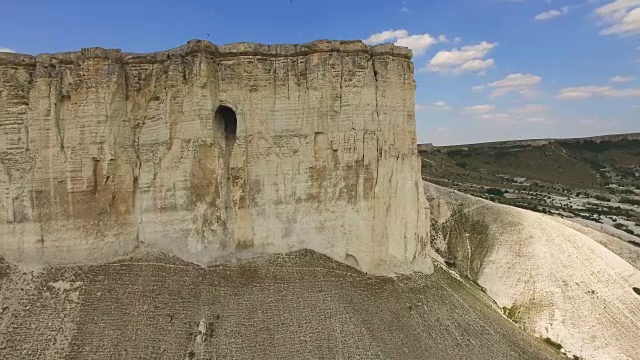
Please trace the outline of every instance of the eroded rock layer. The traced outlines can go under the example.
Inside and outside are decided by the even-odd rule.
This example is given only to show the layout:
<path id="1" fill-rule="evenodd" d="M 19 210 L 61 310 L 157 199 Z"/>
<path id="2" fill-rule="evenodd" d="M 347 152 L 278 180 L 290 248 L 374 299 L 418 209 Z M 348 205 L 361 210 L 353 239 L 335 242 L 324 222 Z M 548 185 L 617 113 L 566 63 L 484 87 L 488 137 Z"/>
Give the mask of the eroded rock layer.
<path id="1" fill-rule="evenodd" d="M 93 265 L 66 265 L 32 269 L 0 263 L 0 358 L 5 359 L 437 359 L 460 360 L 562 359 L 541 341 L 528 336 L 489 306 L 479 290 L 454 278 L 440 268 L 431 276 L 420 274 L 402 275 L 395 278 L 368 275 L 312 251 L 304 250 L 284 255 L 275 254 L 233 264 L 202 267 L 160 254 L 136 254 L 108 263 Z"/>
<path id="2" fill-rule="evenodd" d="M 614 245 L 614 241 L 628 245 L 622 241 L 564 219 L 491 202 L 425 182 L 425 191 L 432 209 L 433 247 L 446 263 L 464 277 L 476 281 L 497 304 L 506 316 L 526 331 L 562 349 L 572 359 L 640 359 L 640 296 L 634 289 L 640 288 L 640 270 L 634 266 L 640 252 Z"/>
<path id="3" fill-rule="evenodd" d="M 410 50 L 389 45 L 369 47 L 360 42 L 320 41 L 302 45 L 268 45 L 241 43 L 218 47 L 206 41 L 195 40 L 180 48 L 151 54 L 135 54 L 97 48 L 68 53 L 38 55 L 0 54 L 0 254 L 13 261 L 49 264 L 105 261 L 143 246 L 160 248 L 191 261 L 207 264 L 222 258 L 264 252 L 282 252 L 309 247 L 370 272 L 413 270 L 431 271 L 428 250 L 428 210 L 421 183 L 415 136 L 413 65 Z"/>

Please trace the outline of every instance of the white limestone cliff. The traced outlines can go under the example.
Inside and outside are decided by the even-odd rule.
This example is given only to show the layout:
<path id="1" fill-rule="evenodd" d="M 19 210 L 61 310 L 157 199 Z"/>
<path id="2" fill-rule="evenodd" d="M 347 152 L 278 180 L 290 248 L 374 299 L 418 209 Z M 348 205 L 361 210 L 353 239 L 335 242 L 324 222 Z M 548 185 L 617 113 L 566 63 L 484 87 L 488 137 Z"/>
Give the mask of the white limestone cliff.
<path id="1" fill-rule="evenodd" d="M 218 47 L 206 41 L 195 40 L 180 48 L 151 54 L 135 54 L 92 47 L 79 52 L 37 55 L 0 54 L 0 254 L 11 261 L 44 264 L 101 262 L 145 246 L 168 251 L 190 261 L 206 264 L 232 257 L 309 248 L 373 273 L 416 270 L 430 272 L 428 210 L 420 176 L 420 163 L 416 151 L 413 66 L 409 49 L 386 45 L 370 47 L 356 41 L 321 41 L 300 45 L 268 45 L 241 43 Z"/>
<path id="2" fill-rule="evenodd" d="M 425 182 L 425 191 L 432 209 L 433 246 L 437 253 L 460 274 L 477 282 L 503 311 L 505 315 L 527 332 L 561 346 L 569 358 L 590 359 L 640 359 L 640 297 L 634 289 L 640 288 L 640 270 L 606 247 L 612 239 L 605 239 L 606 235 L 560 218 L 491 202 Z"/>

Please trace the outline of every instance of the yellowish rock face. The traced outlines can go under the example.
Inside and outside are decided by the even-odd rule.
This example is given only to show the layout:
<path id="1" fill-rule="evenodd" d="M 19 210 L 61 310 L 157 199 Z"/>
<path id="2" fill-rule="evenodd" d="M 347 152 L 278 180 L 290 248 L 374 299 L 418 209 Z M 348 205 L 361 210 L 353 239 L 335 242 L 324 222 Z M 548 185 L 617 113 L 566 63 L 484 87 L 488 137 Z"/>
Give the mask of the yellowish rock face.
<path id="1" fill-rule="evenodd" d="M 371 272 L 431 270 L 428 251 L 428 209 L 422 189 L 415 134 L 413 67 L 409 50 L 388 45 L 369 47 L 359 42 L 320 41 L 301 45 L 268 45 L 241 43 L 217 47 L 209 42 L 193 41 L 183 47 L 153 54 L 132 54 L 96 48 L 70 53 L 37 55 L 0 54 L 0 253 L 10 260 L 48 264 L 104 261 L 142 247 L 153 247 L 171 252 L 187 260 L 202 263 L 265 252 L 282 252 L 305 248 L 313 249 Z"/>

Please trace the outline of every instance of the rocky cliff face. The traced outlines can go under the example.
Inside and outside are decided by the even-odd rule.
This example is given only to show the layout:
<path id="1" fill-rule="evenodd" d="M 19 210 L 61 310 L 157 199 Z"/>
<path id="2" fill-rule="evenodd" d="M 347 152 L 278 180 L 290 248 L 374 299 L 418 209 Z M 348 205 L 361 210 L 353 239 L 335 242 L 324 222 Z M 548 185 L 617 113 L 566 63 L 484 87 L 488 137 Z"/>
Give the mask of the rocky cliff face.
<path id="1" fill-rule="evenodd" d="M 410 50 L 389 45 L 369 47 L 359 42 L 319 41 L 302 45 L 268 45 L 241 43 L 218 47 L 208 42 L 195 40 L 180 48 L 151 54 L 135 54 L 92 47 L 79 52 L 37 55 L 0 54 L 0 253 L 10 260 L 45 264 L 100 262 L 142 247 L 160 248 L 197 263 L 210 263 L 228 257 L 265 252 L 283 252 L 303 248 L 311 248 L 370 272 L 432 270 L 428 254 L 428 207 L 423 193 L 415 135 L 413 67 Z"/>
<path id="2" fill-rule="evenodd" d="M 624 250 L 620 240 L 568 220 L 495 203 L 425 182 L 425 190 L 432 212 L 432 239 L 435 252 L 463 277 L 475 280 L 503 311 L 504 315 L 526 331 L 562 348 L 570 359 L 640 359 L 640 298 L 634 289 L 640 287 L 640 270 L 633 265 L 638 261 L 640 251 L 628 244 L 629 248 Z M 624 255 L 626 261 L 609 249 Z"/>

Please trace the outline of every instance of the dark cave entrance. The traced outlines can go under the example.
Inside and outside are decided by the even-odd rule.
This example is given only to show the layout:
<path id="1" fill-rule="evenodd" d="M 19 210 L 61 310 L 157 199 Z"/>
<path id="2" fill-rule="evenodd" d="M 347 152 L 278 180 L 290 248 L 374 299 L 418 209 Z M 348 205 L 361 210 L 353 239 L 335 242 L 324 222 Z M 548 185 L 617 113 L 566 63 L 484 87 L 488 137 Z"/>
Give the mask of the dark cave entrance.
<path id="1" fill-rule="evenodd" d="M 235 111 L 228 106 L 220 105 L 216 111 L 214 128 L 223 133 L 223 140 L 218 144 L 222 150 L 221 154 L 223 159 L 223 174 L 222 179 L 225 184 L 221 184 L 224 191 L 224 198 L 226 218 L 226 223 L 227 235 L 229 238 L 233 237 L 232 231 L 233 227 L 234 217 L 232 198 L 232 191 L 233 179 L 230 165 L 234 147 L 236 141 L 237 123 L 237 119 Z"/>
<path id="2" fill-rule="evenodd" d="M 222 152 L 224 159 L 225 166 L 224 167 L 225 171 L 228 175 L 228 166 L 230 163 L 231 157 L 236 140 L 237 124 L 237 119 L 235 111 L 231 108 L 223 105 L 220 105 L 216 111 L 215 116 L 215 122 L 214 127 L 218 133 L 222 132 L 223 140 L 219 144 L 223 151 Z"/>
<path id="3" fill-rule="evenodd" d="M 217 121 L 221 123 L 224 130 L 225 138 L 226 142 L 232 141 L 235 142 L 236 133 L 237 129 L 237 118 L 235 113 L 233 109 L 227 106 L 221 105 L 217 109 L 215 116 Z"/>

